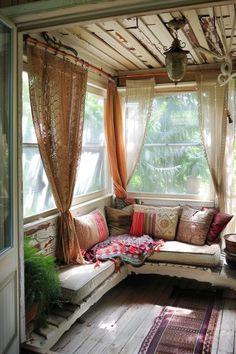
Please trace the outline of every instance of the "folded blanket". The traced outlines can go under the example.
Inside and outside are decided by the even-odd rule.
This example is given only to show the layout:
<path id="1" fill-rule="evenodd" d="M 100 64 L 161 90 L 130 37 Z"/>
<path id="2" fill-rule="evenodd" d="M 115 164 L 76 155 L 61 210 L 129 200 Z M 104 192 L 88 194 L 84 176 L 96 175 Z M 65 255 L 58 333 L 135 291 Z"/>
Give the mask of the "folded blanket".
<path id="1" fill-rule="evenodd" d="M 123 262 L 129 263 L 135 266 L 141 266 L 148 257 L 155 252 L 158 252 L 160 248 L 165 242 L 161 240 L 154 241 L 150 236 L 146 235 L 140 237 L 130 236 L 128 233 L 123 235 L 115 236 L 111 236 L 106 240 L 97 244 L 85 253 L 84 258 L 88 261 L 92 262 L 103 261 L 110 259 L 117 259 L 117 258 Z"/>

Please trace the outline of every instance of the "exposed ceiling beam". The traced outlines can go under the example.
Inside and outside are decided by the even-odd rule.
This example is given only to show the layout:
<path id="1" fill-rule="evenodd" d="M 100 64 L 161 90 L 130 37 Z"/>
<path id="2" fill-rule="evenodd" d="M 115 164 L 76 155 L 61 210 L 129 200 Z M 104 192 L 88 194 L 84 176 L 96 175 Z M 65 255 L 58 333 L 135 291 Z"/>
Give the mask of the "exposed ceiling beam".
<path id="1" fill-rule="evenodd" d="M 73 47 L 78 51 L 78 54 L 80 57 L 82 52 L 83 54 L 83 59 L 85 55 L 86 56 L 94 57 L 95 61 L 96 60 L 100 59 L 101 63 L 100 65 L 103 66 L 108 66 L 113 68 L 116 70 L 126 70 L 126 67 L 121 64 L 113 58 L 110 56 L 104 53 L 86 41 L 81 38 L 70 30 L 63 29 L 62 32 L 68 35 L 66 39 L 67 43 Z M 53 33 L 55 32 L 51 32 L 49 33 Z"/>
<path id="2" fill-rule="evenodd" d="M 118 71 L 117 73 L 119 77 L 130 75 L 143 74 L 153 75 L 157 75 L 161 73 L 166 73 L 166 68 L 158 68 L 158 69 L 138 70 L 137 70 L 134 72 L 129 70 L 125 71 Z M 185 72 L 195 72 L 208 70 L 211 71 L 218 71 L 220 68 L 220 63 L 215 63 L 211 64 L 202 64 L 197 66 L 195 65 L 188 65 L 187 67 L 187 71 Z M 236 65 L 236 61 L 234 64 Z"/>
<path id="3" fill-rule="evenodd" d="M 117 21 L 108 21 L 107 20 L 106 25 L 113 29 L 110 32 L 112 36 L 116 38 L 115 41 L 117 44 L 117 40 L 123 44 L 121 45 L 127 48 L 126 50 L 129 50 L 129 54 L 135 55 L 136 59 L 137 59 L 143 63 L 147 67 L 157 67 L 161 66 L 159 62 L 148 52 L 132 34 Z M 90 25 L 93 26 L 94 29 L 94 25 Z M 105 38 L 104 36 L 103 34 L 103 38 Z M 122 19 L 121 22 L 122 24 Z"/>
<path id="4" fill-rule="evenodd" d="M 173 41 L 173 38 L 169 32 L 164 24 L 158 16 L 159 15 L 150 15 L 146 16 L 143 16 L 142 18 L 145 23 L 150 30 L 153 34 L 158 40 L 161 45 L 162 45 L 164 51 L 164 48 L 169 48 L 171 45 Z"/>
<path id="5" fill-rule="evenodd" d="M 186 17 L 197 39 L 200 46 L 210 50 L 210 49 L 207 42 L 198 17 L 196 10 L 185 10 L 187 11 L 183 11 L 184 16 Z M 215 62 L 214 61 L 213 58 L 209 55 L 206 55 L 207 60 L 211 63 Z"/>
<path id="6" fill-rule="evenodd" d="M 134 64 L 137 68 L 147 68 L 148 66 L 147 60 L 150 59 L 145 57 L 141 51 L 139 58 L 135 53 L 133 49 L 134 47 L 137 51 L 137 46 L 135 48 L 132 39 L 134 38 L 130 38 L 130 34 L 121 26 L 115 21 L 112 24 L 112 30 L 108 32 L 102 28 L 95 24 L 85 26 L 88 30 L 96 34 L 96 35 L 107 43 L 115 50 L 126 58 Z M 140 43 L 137 44 L 141 47 Z"/>
<path id="7" fill-rule="evenodd" d="M 130 32 L 152 53 L 157 57 L 159 62 L 160 61 L 163 65 L 165 62 L 165 57 L 163 54 L 163 49 L 158 40 L 153 34 L 150 30 L 145 24 L 140 17 L 139 17 L 137 21 L 137 27 L 135 28 L 128 28 L 129 32 Z M 124 25 L 127 20 L 123 19 L 122 22 Z"/>
<path id="8" fill-rule="evenodd" d="M 102 40 L 95 36 L 85 29 L 79 26 L 75 26 L 72 31 L 81 38 L 89 43 L 101 51 L 115 59 L 124 66 L 128 69 L 137 69 L 137 66 L 136 66 L 131 62 L 124 57 L 115 50 L 113 49 L 107 44 Z"/>

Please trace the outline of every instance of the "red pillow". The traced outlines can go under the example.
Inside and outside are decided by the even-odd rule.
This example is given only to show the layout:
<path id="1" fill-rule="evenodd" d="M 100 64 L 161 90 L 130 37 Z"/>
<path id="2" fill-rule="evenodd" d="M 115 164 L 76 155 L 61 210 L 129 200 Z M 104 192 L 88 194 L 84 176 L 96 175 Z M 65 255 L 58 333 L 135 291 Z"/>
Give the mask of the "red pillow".
<path id="1" fill-rule="evenodd" d="M 205 208 L 205 207 L 201 209 L 204 210 L 213 209 L 215 212 L 215 216 L 214 214 L 213 220 L 211 224 L 207 235 L 206 242 L 206 243 L 210 245 L 214 243 L 218 243 L 220 240 L 220 234 L 224 229 L 231 219 L 232 219 L 233 215 L 228 214 L 220 212 L 213 208 Z"/>

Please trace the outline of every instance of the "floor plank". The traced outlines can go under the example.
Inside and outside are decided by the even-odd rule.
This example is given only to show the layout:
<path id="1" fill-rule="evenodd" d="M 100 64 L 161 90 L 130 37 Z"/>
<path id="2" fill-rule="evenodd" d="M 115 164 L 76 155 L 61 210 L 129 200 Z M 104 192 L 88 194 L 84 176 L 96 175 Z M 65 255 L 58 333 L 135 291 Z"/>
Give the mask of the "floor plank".
<path id="1" fill-rule="evenodd" d="M 235 300 L 233 300 L 225 299 L 224 303 L 223 312 L 221 323 L 221 327 L 220 331 L 219 342 L 217 350 L 217 354 L 235 354 L 235 345 L 234 341 L 235 337 Z"/>
<path id="2" fill-rule="evenodd" d="M 210 285 L 185 279 L 174 278 L 156 275 L 131 275 L 121 283 L 107 293 L 86 313 L 73 325 L 51 349 L 53 353 L 60 354 L 102 354 L 137 354 L 143 340 L 151 327 L 154 320 L 158 315 L 163 307 L 167 305 L 173 289 L 176 286 L 183 288 L 190 288 L 198 290 L 214 290 Z M 223 298 L 222 307 L 219 313 L 218 320 L 213 341 L 211 354 L 232 354 L 236 353 L 236 302 L 234 298 Z"/>

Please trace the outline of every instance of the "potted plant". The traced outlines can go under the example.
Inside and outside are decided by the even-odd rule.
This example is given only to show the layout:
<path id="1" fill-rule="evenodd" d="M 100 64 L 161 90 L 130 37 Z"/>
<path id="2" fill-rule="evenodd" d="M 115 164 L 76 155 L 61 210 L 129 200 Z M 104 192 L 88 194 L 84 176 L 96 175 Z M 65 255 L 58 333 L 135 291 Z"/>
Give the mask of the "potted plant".
<path id="1" fill-rule="evenodd" d="M 30 238 L 26 237 L 24 241 L 24 260 L 25 282 L 25 297 L 26 319 L 31 317 L 30 313 L 35 307 L 37 312 L 34 321 L 34 327 L 37 328 L 46 326 L 46 315 L 52 306 L 59 305 L 61 304 L 61 289 L 58 274 L 56 270 L 54 257 L 41 254 L 39 250 L 32 246 Z"/>

